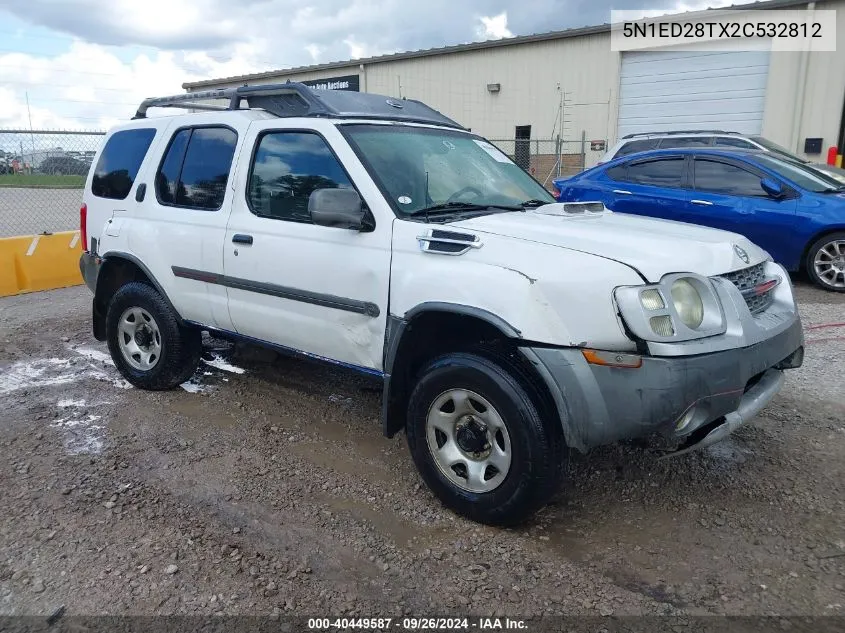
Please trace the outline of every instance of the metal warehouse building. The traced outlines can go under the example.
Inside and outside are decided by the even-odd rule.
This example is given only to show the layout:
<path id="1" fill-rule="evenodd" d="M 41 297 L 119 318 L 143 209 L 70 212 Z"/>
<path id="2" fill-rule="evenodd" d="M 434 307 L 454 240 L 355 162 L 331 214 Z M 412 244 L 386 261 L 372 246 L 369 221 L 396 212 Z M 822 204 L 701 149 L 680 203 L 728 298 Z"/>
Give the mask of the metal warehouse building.
<path id="1" fill-rule="evenodd" d="M 719 129 L 760 135 L 811 159 L 822 160 L 828 146 L 844 147 L 843 111 L 845 107 L 845 0 L 822 0 L 812 3 L 778 0 L 734 7 L 739 9 L 837 9 L 837 52 L 698 51 L 683 47 L 644 51 L 611 51 L 611 26 L 604 25 L 316 65 L 184 84 L 186 91 L 291 80 L 323 88 L 364 91 L 421 100 L 498 144 L 542 180 L 556 161 L 556 137 L 562 138 L 563 172 L 596 163 L 607 144 L 628 133 L 677 129 Z M 820 154 L 804 152 L 806 139 L 814 140 Z"/>

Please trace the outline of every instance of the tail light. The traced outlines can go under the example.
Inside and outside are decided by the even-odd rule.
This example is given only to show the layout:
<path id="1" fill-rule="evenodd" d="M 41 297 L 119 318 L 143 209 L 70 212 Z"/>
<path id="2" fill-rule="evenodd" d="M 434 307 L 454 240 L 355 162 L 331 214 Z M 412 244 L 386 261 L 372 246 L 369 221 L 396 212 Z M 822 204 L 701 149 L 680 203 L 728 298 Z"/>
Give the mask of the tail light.
<path id="1" fill-rule="evenodd" d="M 557 201 L 560 201 L 561 192 L 560 191 L 556 186 L 553 186 L 552 193 L 552 194 Z"/>
<path id="2" fill-rule="evenodd" d="M 80 234 L 82 250 L 87 251 L 89 247 L 88 243 L 87 228 L 87 204 L 83 203 L 80 209 Z"/>

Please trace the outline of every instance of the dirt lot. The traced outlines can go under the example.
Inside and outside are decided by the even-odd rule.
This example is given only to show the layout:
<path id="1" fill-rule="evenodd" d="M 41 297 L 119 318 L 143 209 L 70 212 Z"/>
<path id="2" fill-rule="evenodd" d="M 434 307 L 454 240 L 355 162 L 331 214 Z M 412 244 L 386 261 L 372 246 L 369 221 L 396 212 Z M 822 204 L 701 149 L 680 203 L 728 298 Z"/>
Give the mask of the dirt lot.
<path id="1" fill-rule="evenodd" d="M 720 614 L 845 615 L 845 327 L 813 327 L 845 321 L 845 299 L 805 287 L 798 288 L 808 341 L 805 367 L 789 374 L 785 389 L 754 423 L 710 450 L 661 461 L 656 450 L 611 446 L 571 459 L 567 483 L 549 507 L 521 529 L 503 530 L 477 526 L 444 510 L 422 485 L 412 466 L 403 436 L 385 440 L 379 429 L 379 385 L 304 362 L 210 340 L 202 368 L 184 389 L 155 394 L 127 387 L 89 330 L 90 294 L 83 287 L 0 300 L 0 614 L 48 614 L 65 604 L 68 614 L 242 614 L 357 615 Z"/>

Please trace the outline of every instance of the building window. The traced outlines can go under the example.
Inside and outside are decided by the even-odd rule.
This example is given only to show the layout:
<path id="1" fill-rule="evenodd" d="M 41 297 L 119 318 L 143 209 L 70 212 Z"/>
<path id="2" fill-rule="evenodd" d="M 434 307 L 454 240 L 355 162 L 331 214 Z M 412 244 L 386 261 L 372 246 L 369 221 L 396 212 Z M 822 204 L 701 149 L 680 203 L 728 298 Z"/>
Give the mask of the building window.
<path id="1" fill-rule="evenodd" d="M 530 149 L 531 125 L 515 126 L 515 143 L 514 162 L 526 171 L 530 169 Z"/>

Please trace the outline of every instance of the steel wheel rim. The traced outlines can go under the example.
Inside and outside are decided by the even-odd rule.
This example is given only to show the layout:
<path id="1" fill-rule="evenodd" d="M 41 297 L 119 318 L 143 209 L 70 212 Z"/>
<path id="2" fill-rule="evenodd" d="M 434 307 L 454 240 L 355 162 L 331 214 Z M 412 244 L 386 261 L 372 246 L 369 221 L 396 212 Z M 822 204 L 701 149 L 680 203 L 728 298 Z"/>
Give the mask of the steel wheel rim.
<path id="1" fill-rule="evenodd" d="M 462 490 L 475 493 L 491 492 L 500 486 L 507 477 L 512 461 L 512 445 L 504 420 L 487 399 L 470 390 L 458 388 L 448 390 L 437 396 L 429 409 L 426 420 L 426 436 L 429 450 L 437 467 L 450 482 Z M 485 449 L 478 451 L 467 450 L 467 436 L 472 440 L 485 442 Z"/>
<path id="2" fill-rule="evenodd" d="M 118 323 L 118 345 L 124 359 L 132 368 L 142 371 L 148 371 L 154 368 L 160 359 L 162 346 L 160 330 L 155 320 L 149 312 L 139 307 L 131 307 L 123 312 Z"/>
<path id="3" fill-rule="evenodd" d="M 814 267 L 817 277 L 824 283 L 829 286 L 839 288 L 845 287 L 845 240 L 832 240 L 824 245 L 816 251 L 814 258 Z"/>

